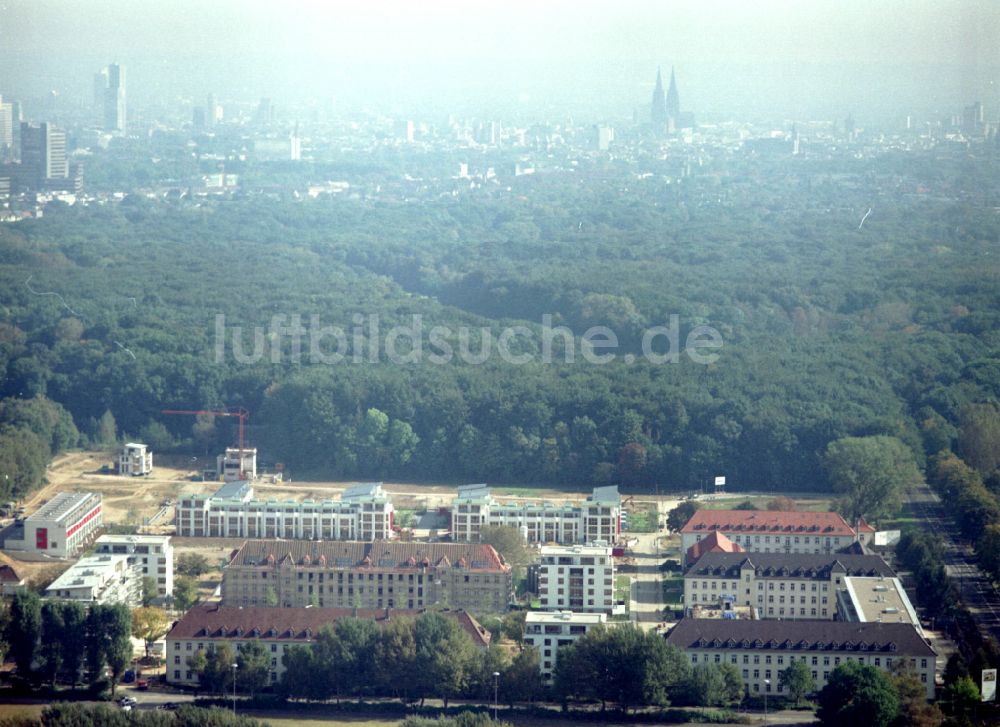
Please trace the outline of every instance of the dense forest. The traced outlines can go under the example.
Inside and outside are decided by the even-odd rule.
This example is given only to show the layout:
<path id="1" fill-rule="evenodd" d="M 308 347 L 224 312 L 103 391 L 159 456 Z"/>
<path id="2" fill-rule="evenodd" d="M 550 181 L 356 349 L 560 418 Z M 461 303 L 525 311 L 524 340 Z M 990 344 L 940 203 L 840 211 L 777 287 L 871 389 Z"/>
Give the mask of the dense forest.
<path id="1" fill-rule="evenodd" d="M 155 449 L 211 452 L 236 440 L 232 422 L 163 416 L 160 410 L 243 406 L 251 411 L 249 438 L 266 463 L 283 462 L 295 476 L 539 483 L 579 487 L 618 482 L 627 488 L 694 489 L 720 473 L 737 489 L 826 490 L 831 484 L 821 463 L 828 444 L 842 437 L 886 435 L 905 442 L 920 463 L 945 449 L 985 462 L 984 476 L 997 466 L 986 432 L 996 426 L 1000 381 L 1000 221 L 995 203 L 999 169 L 992 158 L 935 159 L 892 154 L 854 161 L 760 160 L 679 180 L 664 174 L 637 175 L 626 161 L 595 162 L 575 172 L 532 175 L 431 202 L 326 196 L 314 200 L 243 194 L 198 202 L 184 195 L 163 201 L 133 195 L 114 205 L 47 206 L 44 218 L 0 226 L 0 396 L 35 400 L 51 422 L 33 429 L 51 451 L 81 442 L 99 444 L 124 435 L 149 441 Z M 669 324 L 676 314 L 681 345 L 696 326 L 712 326 L 723 340 L 714 363 L 656 363 L 641 354 L 644 331 Z M 526 326 L 510 347 L 533 360 L 513 365 L 492 354 L 482 364 L 431 360 L 428 330 L 447 326 L 443 339 L 458 352 L 460 326 L 469 328 L 472 353 L 508 326 Z M 419 314 L 425 350 L 419 361 L 401 363 L 369 354 L 374 316 L 383 339 L 392 326 L 411 326 Z M 272 328 L 295 317 L 304 325 L 339 326 L 344 332 L 344 361 L 320 363 L 306 334 L 297 355 L 292 337 Z M 581 337 L 591 326 L 606 326 L 619 338 L 613 362 L 595 365 L 581 357 Z M 577 338 L 555 337 L 556 362 L 541 361 L 542 320 L 569 328 Z M 22 436 L 16 424 L 0 424 L 0 437 Z M 572 363 L 562 355 L 568 345 L 577 351 Z"/>

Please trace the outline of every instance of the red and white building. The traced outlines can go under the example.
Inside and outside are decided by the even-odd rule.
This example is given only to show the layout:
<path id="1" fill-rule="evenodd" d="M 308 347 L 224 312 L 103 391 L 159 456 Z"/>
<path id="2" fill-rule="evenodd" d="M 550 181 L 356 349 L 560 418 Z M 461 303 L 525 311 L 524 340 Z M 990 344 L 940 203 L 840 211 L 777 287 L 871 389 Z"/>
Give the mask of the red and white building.
<path id="1" fill-rule="evenodd" d="M 76 556 L 91 539 L 92 535 L 102 525 L 102 499 L 99 493 L 60 493 L 23 521 L 23 532 L 5 540 L 4 547 L 10 550 L 41 553 L 55 557 L 64 558 Z"/>
<path id="2" fill-rule="evenodd" d="M 696 511 L 680 531 L 682 551 L 685 555 L 685 566 L 689 563 L 687 553 L 694 545 L 716 533 L 723 535 L 732 543 L 749 553 L 788 553 L 831 554 L 858 541 L 867 547 L 874 537 L 874 529 L 861 520 L 857 531 L 839 514 L 834 512 L 799 512 L 701 509 Z"/>

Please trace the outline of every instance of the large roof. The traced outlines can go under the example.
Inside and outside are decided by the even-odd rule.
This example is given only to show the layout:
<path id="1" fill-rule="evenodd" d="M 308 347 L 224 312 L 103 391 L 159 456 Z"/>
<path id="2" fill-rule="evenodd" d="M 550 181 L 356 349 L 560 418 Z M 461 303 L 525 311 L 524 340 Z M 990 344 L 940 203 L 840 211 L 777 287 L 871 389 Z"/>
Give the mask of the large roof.
<path id="1" fill-rule="evenodd" d="M 32 515 L 28 516 L 27 521 L 42 520 L 49 520 L 62 521 L 86 503 L 95 506 L 101 503 L 101 496 L 95 493 L 85 492 L 75 493 L 65 492 L 58 494 Z M 91 498 L 95 498 L 92 504 L 88 502 Z"/>
<path id="2" fill-rule="evenodd" d="M 680 533 L 697 533 L 718 530 L 728 532 L 762 534 L 841 536 L 854 536 L 855 532 L 842 516 L 834 512 L 801 512 L 698 509 L 682 528 Z"/>
<path id="3" fill-rule="evenodd" d="M 933 648 L 926 642 L 912 625 L 901 623 L 863 623 L 821 620 L 723 620 L 683 618 L 667 636 L 667 642 L 683 650 L 694 649 L 734 649 L 788 651 L 880 652 L 911 656 L 936 656 Z"/>
<path id="4" fill-rule="evenodd" d="M 685 576 L 725 577 L 730 578 L 739 576 L 740 569 L 747 563 L 755 569 L 757 577 L 814 578 L 821 577 L 826 578 L 834 568 L 840 567 L 846 576 L 894 577 L 896 573 L 879 555 L 769 553 L 740 553 L 710 552 L 704 554 L 687 569 Z"/>
<path id="5" fill-rule="evenodd" d="M 470 570 L 506 572 L 511 568 L 491 545 L 480 543 L 434 543 L 385 541 L 379 540 L 368 542 L 353 541 L 249 540 L 233 554 L 229 566 L 258 566 L 275 565 L 287 560 L 300 567 L 361 568 L 457 567 Z"/>
<path id="6" fill-rule="evenodd" d="M 193 607 L 173 627 L 167 635 L 167 640 L 192 639 L 253 639 L 285 641 L 307 641 L 313 637 L 325 626 L 332 626 L 337 620 L 353 617 L 374 621 L 381 626 L 394 618 L 419 616 L 424 610 L 328 608 L 300 607 L 291 608 L 263 607 L 238 607 L 222 606 L 216 603 L 206 603 Z M 491 634 L 464 610 L 448 610 L 439 613 L 456 621 L 469 635 L 477 646 L 486 647 L 490 643 Z"/>
<path id="7" fill-rule="evenodd" d="M 706 554 L 712 553 L 739 554 L 743 552 L 743 548 L 739 545 L 734 543 L 722 533 L 718 531 L 712 531 L 708 536 L 693 544 L 688 550 L 685 557 L 687 562 L 697 560 Z"/>

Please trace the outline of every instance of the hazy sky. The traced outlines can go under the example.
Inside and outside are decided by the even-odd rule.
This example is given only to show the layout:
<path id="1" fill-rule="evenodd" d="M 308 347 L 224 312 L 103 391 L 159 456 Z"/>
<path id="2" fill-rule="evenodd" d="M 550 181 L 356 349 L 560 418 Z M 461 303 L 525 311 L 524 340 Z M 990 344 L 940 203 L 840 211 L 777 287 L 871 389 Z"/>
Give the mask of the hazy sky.
<path id="1" fill-rule="evenodd" d="M 893 113 L 960 112 L 960 106 L 981 99 L 994 121 L 1000 108 L 1000 0 L 759 0 L 547 1 L 462 2 L 426 0 L 349 2 L 229 0 L 0 0 L 0 93 L 36 97 L 54 88 L 67 98 L 89 101 L 93 71 L 115 59 L 128 67 L 129 96 L 136 101 L 215 92 L 219 98 L 271 96 L 282 104 L 309 97 L 334 98 L 344 108 L 364 106 L 411 113 L 452 108 L 464 114 L 543 106 L 584 115 L 622 116 L 648 101 L 657 64 L 677 67 L 682 107 L 701 113 L 759 114 L 771 111 L 799 118 Z"/>

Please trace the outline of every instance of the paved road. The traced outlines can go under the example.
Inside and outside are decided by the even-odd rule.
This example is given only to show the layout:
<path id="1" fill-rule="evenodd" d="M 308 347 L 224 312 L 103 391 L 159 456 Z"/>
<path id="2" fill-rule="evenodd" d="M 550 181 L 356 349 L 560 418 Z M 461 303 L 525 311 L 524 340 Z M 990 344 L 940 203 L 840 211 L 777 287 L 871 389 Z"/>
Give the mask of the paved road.
<path id="1" fill-rule="evenodd" d="M 927 484 L 915 488 L 907 497 L 906 508 L 912 516 L 921 518 L 927 523 L 928 529 L 941 537 L 945 550 L 945 565 L 947 573 L 959 590 L 960 597 L 975 619 L 981 631 L 989 633 L 1000 642 L 1000 594 L 994 585 L 976 565 L 972 548 L 963 542 L 960 533 L 937 494 Z"/>

